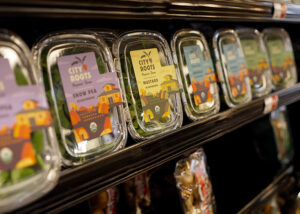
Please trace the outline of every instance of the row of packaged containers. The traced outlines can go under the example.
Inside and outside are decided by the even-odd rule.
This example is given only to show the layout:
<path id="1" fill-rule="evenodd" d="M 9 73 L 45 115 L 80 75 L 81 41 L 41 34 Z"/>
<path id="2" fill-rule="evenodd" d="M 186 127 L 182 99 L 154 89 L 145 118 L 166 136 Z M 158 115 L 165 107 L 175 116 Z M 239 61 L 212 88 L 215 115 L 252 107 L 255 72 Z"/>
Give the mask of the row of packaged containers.
<path id="1" fill-rule="evenodd" d="M 251 101 L 252 97 L 264 96 L 274 90 L 290 87 L 297 82 L 297 74 L 291 42 L 287 33 L 282 29 L 267 29 L 261 34 L 255 29 L 226 29 L 217 31 L 212 40 L 215 59 L 213 63 L 208 44 L 203 34 L 195 30 L 181 30 L 175 33 L 171 42 L 171 50 L 168 43 L 160 33 L 149 31 L 134 31 L 118 35 L 110 31 L 98 30 L 87 30 L 59 32 L 47 35 L 34 45 L 31 52 L 24 42 L 16 35 L 3 29 L 0 34 L 0 63 L 1 67 L 0 86 L 0 194 L 3 198 L 0 202 L 0 211 L 6 211 L 23 205 L 49 191 L 54 185 L 58 177 L 61 163 L 67 166 L 81 164 L 86 161 L 123 148 L 127 139 L 127 128 L 132 137 L 138 141 L 153 138 L 180 127 L 183 119 L 183 107 L 190 120 L 200 120 L 218 112 L 220 108 L 220 99 L 218 83 L 222 89 L 223 98 L 230 108 Z M 14 202 L 18 202 L 15 207 L 9 205 Z"/>

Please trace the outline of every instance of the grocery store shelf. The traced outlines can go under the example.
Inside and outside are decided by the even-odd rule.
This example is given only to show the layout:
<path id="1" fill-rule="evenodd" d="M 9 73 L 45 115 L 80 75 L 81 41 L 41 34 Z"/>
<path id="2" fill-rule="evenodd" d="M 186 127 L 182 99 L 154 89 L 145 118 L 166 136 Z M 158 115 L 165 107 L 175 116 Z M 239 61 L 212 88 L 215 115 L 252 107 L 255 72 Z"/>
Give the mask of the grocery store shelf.
<path id="1" fill-rule="evenodd" d="M 92 0 L 87 1 L 81 0 L 67 0 L 63 1 L 55 0 L 29 0 L 25 1 L 17 0 L 0 0 L 0 16 L 5 17 L 35 17 L 58 18 L 89 18 L 128 19 L 179 19 L 235 21 L 268 21 L 299 22 L 300 14 L 300 5 L 289 3 L 284 4 L 283 10 L 284 14 L 281 18 L 281 9 L 277 10 L 273 1 L 269 0 L 232 0 L 228 1 L 224 0 L 145 0 L 141 1 L 137 0 L 104 0 L 100 1 Z M 278 18 L 275 14 L 279 14 Z"/>
<path id="2" fill-rule="evenodd" d="M 62 171 L 58 184 L 49 194 L 35 202 L 19 210 L 18 213 L 40 213 L 57 212 L 65 209 L 91 197 L 100 191 L 125 181 L 136 175 L 147 171 L 175 158 L 180 156 L 186 152 L 190 152 L 198 147 L 257 119 L 264 115 L 264 101 L 266 97 L 262 97 L 251 102 L 233 109 L 230 109 L 215 115 L 203 121 L 195 122 L 186 125 L 181 128 L 163 136 L 154 139 L 141 142 L 105 157 L 88 163 L 84 165 Z M 279 99 L 278 106 L 287 105 L 300 100 L 300 82 L 294 86 L 294 87 L 276 92 L 268 96 L 277 95 Z"/>
<path id="3" fill-rule="evenodd" d="M 281 189 L 296 185 L 295 179 L 291 175 L 293 171 L 293 167 L 291 166 L 288 168 L 276 177 L 271 184 L 270 184 L 263 190 L 252 200 L 243 208 L 237 213 L 240 214 L 244 214 L 253 213 L 253 211 L 262 205 L 270 199 L 276 192 L 280 192 Z"/>

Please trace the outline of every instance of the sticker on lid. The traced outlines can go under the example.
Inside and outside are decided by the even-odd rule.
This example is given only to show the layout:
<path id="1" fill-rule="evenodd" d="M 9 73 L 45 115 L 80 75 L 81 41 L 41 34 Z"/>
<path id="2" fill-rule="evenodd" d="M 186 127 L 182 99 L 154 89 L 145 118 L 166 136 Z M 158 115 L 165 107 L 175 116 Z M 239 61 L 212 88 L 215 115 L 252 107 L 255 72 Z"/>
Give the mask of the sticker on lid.
<path id="1" fill-rule="evenodd" d="M 244 39 L 246 40 L 241 40 L 242 45 L 246 62 L 247 62 L 247 66 L 250 79 L 250 83 L 252 87 L 259 88 L 263 87 L 263 76 L 265 72 L 265 71 L 269 70 L 269 66 L 267 62 L 267 54 L 264 52 L 260 51 L 256 40 L 252 39 Z"/>
<path id="2" fill-rule="evenodd" d="M 282 3 L 278 3 L 276 2 L 274 3 L 273 18 L 276 19 L 284 19 L 286 16 L 287 8 L 286 4 Z"/>
<path id="3" fill-rule="evenodd" d="M 157 48 L 150 49 L 146 49 L 133 51 L 130 51 L 130 55 L 132 60 L 134 71 L 136 78 L 142 105 L 143 112 L 146 123 L 154 120 L 158 120 L 162 118 L 168 117 L 170 114 L 170 104 L 168 100 L 170 95 L 179 91 L 178 81 L 174 65 L 162 66 L 160 60 L 159 54 Z"/>
<path id="4" fill-rule="evenodd" d="M 0 58 L 1 73 L 0 80 L 0 170 L 3 171 L 14 169 L 19 169 L 32 166 L 37 163 L 34 147 L 32 141 L 32 134 L 48 127 L 52 124 L 52 119 L 45 96 L 43 87 L 39 85 L 33 85 L 21 86 L 17 85 L 16 78 L 9 64 L 8 60 L 4 58 Z"/>
<path id="5" fill-rule="evenodd" d="M 248 71 L 246 67 L 246 63 L 244 58 L 241 52 L 236 45 L 237 44 L 226 44 L 224 45 L 223 46 L 224 53 L 225 55 L 226 63 L 228 70 L 228 76 L 229 82 L 231 89 L 231 93 L 234 98 L 236 98 L 240 96 L 245 94 L 246 92 L 245 76 L 249 75 L 248 74 Z"/>
<path id="6" fill-rule="evenodd" d="M 288 79 L 292 78 L 291 69 L 295 66 L 293 53 L 291 50 L 287 51 L 284 46 L 284 42 L 280 39 L 272 39 L 274 40 L 269 40 L 267 41 L 267 45 L 269 50 L 271 62 L 272 62 L 273 80 L 276 84 L 284 82 Z"/>
<path id="7" fill-rule="evenodd" d="M 203 103 L 212 101 L 212 97 L 211 84 L 216 82 L 216 75 L 214 71 L 211 59 L 205 59 L 200 49 L 199 45 L 195 45 L 191 46 L 187 46 L 183 47 L 184 54 L 189 73 L 189 77 L 190 79 L 193 92 L 193 96 L 195 105 L 198 106 Z"/>
<path id="8" fill-rule="evenodd" d="M 264 100 L 264 111 L 263 113 L 265 114 L 269 113 L 277 108 L 279 99 L 278 100 L 278 95 L 271 95 L 267 97 Z"/>
<path id="9" fill-rule="evenodd" d="M 121 93 L 116 73 L 114 72 L 102 74 L 99 73 L 96 58 L 94 52 L 87 52 L 87 53 L 68 55 L 59 57 L 57 60 L 64 91 L 67 102 L 70 117 L 76 142 L 79 143 L 109 134 L 113 134 L 112 124 L 109 115 L 113 108 L 119 105 L 122 105 L 122 100 Z"/>

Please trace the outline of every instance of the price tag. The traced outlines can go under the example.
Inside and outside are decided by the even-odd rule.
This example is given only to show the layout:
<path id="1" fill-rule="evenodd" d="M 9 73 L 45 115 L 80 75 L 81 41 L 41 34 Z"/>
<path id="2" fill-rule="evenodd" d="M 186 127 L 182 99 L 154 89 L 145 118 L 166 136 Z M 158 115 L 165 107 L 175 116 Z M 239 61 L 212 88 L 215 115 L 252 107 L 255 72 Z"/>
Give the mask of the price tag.
<path id="1" fill-rule="evenodd" d="M 282 3 L 274 3 L 274 9 L 273 18 L 276 19 L 284 19 L 286 17 L 286 13 L 287 9 L 286 4 Z"/>
<path id="2" fill-rule="evenodd" d="M 277 95 L 273 95 L 273 96 L 266 97 L 264 101 L 265 106 L 264 109 L 264 114 L 267 114 L 271 112 L 277 108 L 278 102 L 278 97 Z"/>

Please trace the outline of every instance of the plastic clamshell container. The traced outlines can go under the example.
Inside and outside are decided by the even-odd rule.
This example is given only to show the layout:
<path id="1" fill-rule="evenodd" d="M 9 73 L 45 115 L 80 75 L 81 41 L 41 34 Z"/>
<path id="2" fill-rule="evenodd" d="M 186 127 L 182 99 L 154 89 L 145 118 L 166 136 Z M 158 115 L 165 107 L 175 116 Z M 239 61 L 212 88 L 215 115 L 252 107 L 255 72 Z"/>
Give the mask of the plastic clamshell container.
<path id="1" fill-rule="evenodd" d="M 209 48 L 205 38 L 199 31 L 185 29 L 176 32 L 173 36 L 171 43 L 171 50 L 172 48 L 174 62 L 180 73 L 181 81 L 183 85 L 182 99 L 187 116 L 192 120 L 198 120 L 209 116 L 218 112 L 220 108 L 220 102 L 217 83 L 217 78 L 212 61 Z"/>
<path id="2" fill-rule="evenodd" d="M 264 42 L 262 36 L 258 30 L 250 28 L 240 28 L 236 30 L 240 40 L 243 50 L 244 56 L 246 60 L 250 81 L 252 92 L 253 97 L 260 97 L 270 93 L 272 90 L 272 73 L 270 63 Z"/>
<path id="3" fill-rule="evenodd" d="M 47 97 L 56 120 L 56 131 L 60 143 L 64 165 L 80 164 L 90 159 L 95 158 L 120 149 L 124 147 L 127 139 L 127 131 L 126 124 L 123 112 L 123 95 L 119 85 L 119 80 L 114 68 L 111 53 L 107 45 L 97 34 L 86 31 L 70 31 L 51 34 L 43 38 L 34 46 L 33 51 L 34 59 L 39 69 L 39 73 L 45 81 Z"/>
<path id="4" fill-rule="evenodd" d="M 191 213 L 216 213 L 215 200 L 212 185 L 209 176 L 206 160 L 206 156 L 202 148 L 197 151 L 193 153 L 188 157 L 184 159 L 179 160 L 176 164 L 174 175 L 176 181 L 176 185 L 179 192 L 184 210 L 184 213 L 188 214 Z"/>
<path id="5" fill-rule="evenodd" d="M 6 30 L 0 30 L 0 62 L 1 66 L 0 77 L 0 160 L 0 208 L 1 212 L 8 212 L 18 208 L 40 197 L 52 189 L 56 183 L 59 175 L 60 165 L 60 159 L 55 132 L 52 125 L 53 121 L 48 106 L 45 94 L 42 80 L 35 75 L 37 72 L 29 49 L 20 37 Z"/>
<path id="6" fill-rule="evenodd" d="M 292 44 L 290 38 L 288 34 L 284 29 L 280 28 L 267 28 L 262 33 L 264 42 L 268 52 L 269 57 L 271 64 L 273 78 L 272 79 L 274 89 L 277 90 L 290 87 L 297 83 L 297 73 Z"/>
<path id="7" fill-rule="evenodd" d="M 113 52 L 116 58 L 116 67 L 120 72 L 122 76 L 122 87 L 126 94 L 127 104 L 126 114 L 129 132 L 135 140 L 140 140 L 149 139 L 175 129 L 181 126 L 183 118 L 180 96 L 181 85 L 180 80 L 178 80 L 170 49 L 167 42 L 160 33 L 149 31 L 137 31 L 126 33 L 120 36 L 113 46 Z"/>
<path id="8" fill-rule="evenodd" d="M 283 106 L 278 109 L 277 109 L 270 114 L 270 119 L 273 130 L 277 148 L 277 156 L 279 161 L 284 165 L 286 165 L 290 163 L 293 158 L 294 154 L 291 135 L 290 132 L 287 114 L 285 105 Z"/>
<path id="9" fill-rule="evenodd" d="M 235 31 L 231 29 L 224 29 L 216 31 L 213 38 L 213 45 L 216 61 L 216 68 L 218 76 L 223 92 L 226 104 L 230 107 L 234 107 L 238 105 L 250 102 L 252 98 L 251 86 L 250 83 L 246 63 L 240 41 Z"/>
<path id="10" fill-rule="evenodd" d="M 113 44 L 118 38 L 118 33 L 116 31 L 108 29 L 94 28 L 90 28 L 92 29 L 86 29 L 89 30 L 95 33 L 101 37 L 105 42 L 108 46 L 111 51 Z"/>

